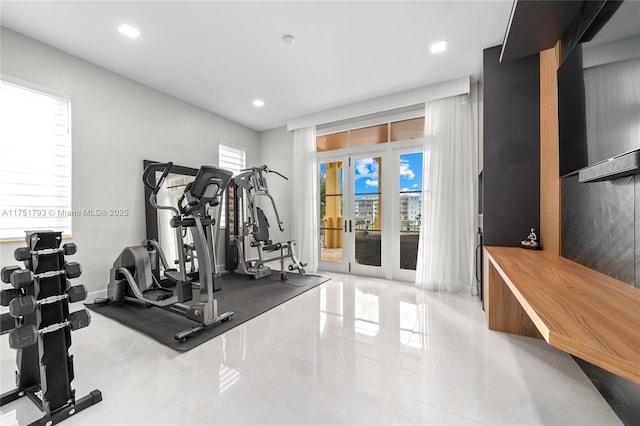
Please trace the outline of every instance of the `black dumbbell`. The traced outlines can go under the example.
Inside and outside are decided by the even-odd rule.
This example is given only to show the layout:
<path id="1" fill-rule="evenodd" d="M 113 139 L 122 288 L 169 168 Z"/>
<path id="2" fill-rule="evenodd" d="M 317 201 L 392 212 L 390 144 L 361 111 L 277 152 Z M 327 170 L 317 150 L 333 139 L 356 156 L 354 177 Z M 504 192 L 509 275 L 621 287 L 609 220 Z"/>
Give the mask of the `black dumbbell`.
<path id="1" fill-rule="evenodd" d="M 9 334 L 9 346 L 13 349 L 23 349 L 36 343 L 39 335 L 56 331 L 68 326 L 71 330 L 75 330 L 89 326 L 92 318 L 87 310 L 81 310 L 69 314 L 67 321 L 49 326 L 39 330 L 33 325 L 26 325 L 16 328 L 11 332 Z"/>
<path id="2" fill-rule="evenodd" d="M 18 269 L 11 273 L 10 280 L 11 283 L 14 288 L 19 289 L 24 288 L 30 286 L 33 282 L 34 278 L 34 274 L 30 270 L 22 269 Z"/>
<path id="3" fill-rule="evenodd" d="M 20 247 L 14 251 L 14 258 L 18 261 L 25 261 L 30 259 L 31 257 L 31 249 L 28 247 Z"/>
<path id="4" fill-rule="evenodd" d="M 68 292 L 65 294 L 53 296 L 38 300 L 33 296 L 25 296 L 17 297 L 10 301 L 9 306 L 10 315 L 15 318 L 27 315 L 33 313 L 36 309 L 39 306 L 56 302 L 67 299 L 70 303 L 85 300 L 87 293 L 85 287 L 82 285 L 78 285 L 69 288 Z"/>
<path id="5" fill-rule="evenodd" d="M 67 276 L 67 277 L 72 279 L 80 276 L 82 272 L 81 265 L 76 262 L 66 262 L 64 265 L 64 269 Z"/>
<path id="6" fill-rule="evenodd" d="M 74 255 L 77 251 L 77 247 L 75 243 L 65 243 L 62 247 L 64 254 L 68 256 L 69 255 Z"/>
<path id="7" fill-rule="evenodd" d="M 2 268 L 0 272 L 2 282 L 7 283 L 7 284 L 11 283 L 10 279 L 13 272 L 22 269 L 18 266 L 13 265 L 15 266 L 7 266 Z"/>
<path id="8" fill-rule="evenodd" d="M 22 349 L 30 346 L 36 343 L 38 335 L 38 331 L 35 326 L 31 325 L 26 325 L 14 329 L 14 330 L 9 333 L 9 344 L 10 348 L 15 349 Z"/>
<path id="9" fill-rule="evenodd" d="M 50 271 L 35 275 L 29 270 L 13 266 L 11 267 L 6 267 L 2 269 L 1 273 L 3 281 L 7 282 L 4 278 L 9 278 L 8 282 L 12 284 L 14 288 L 20 289 L 27 287 L 33 283 L 34 278 L 45 278 L 61 274 L 63 271 Z M 64 272 L 68 278 L 76 278 L 81 275 L 82 271 L 80 264 L 73 262 L 66 262 L 64 265 Z"/>
<path id="10" fill-rule="evenodd" d="M 16 289 L 8 289 L 0 291 L 0 305 L 3 306 L 9 306 L 10 302 L 15 298 L 20 296 L 20 292 Z"/>
<path id="11" fill-rule="evenodd" d="M 78 285 L 69 288 L 66 293 L 68 299 L 70 303 L 81 301 L 86 299 L 87 293 L 86 289 L 85 289 L 84 285 Z"/>
<path id="12" fill-rule="evenodd" d="M 42 255 L 52 254 L 62 252 L 66 255 L 74 255 L 77 251 L 77 247 L 75 243 L 65 243 L 61 248 L 47 249 L 33 251 L 28 247 L 23 247 L 19 248 L 14 251 L 14 258 L 18 261 L 25 261 L 30 259 L 33 254 Z"/>

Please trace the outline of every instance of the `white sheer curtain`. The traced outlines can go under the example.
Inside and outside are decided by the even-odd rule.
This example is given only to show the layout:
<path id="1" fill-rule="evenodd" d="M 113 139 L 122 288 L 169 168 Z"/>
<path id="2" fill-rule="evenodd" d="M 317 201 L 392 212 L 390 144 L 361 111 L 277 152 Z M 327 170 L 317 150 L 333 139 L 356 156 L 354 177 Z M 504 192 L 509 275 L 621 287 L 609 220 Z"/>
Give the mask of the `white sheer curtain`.
<path id="1" fill-rule="evenodd" d="M 306 272 L 313 273 L 317 272 L 319 252 L 318 184 L 317 161 L 315 157 L 315 127 L 294 130 L 293 163 L 292 192 L 292 237 L 297 243 L 297 253 L 300 259 L 307 262 Z"/>
<path id="2" fill-rule="evenodd" d="M 454 292 L 471 289 L 474 278 L 474 244 L 476 219 L 475 204 L 475 188 L 477 181 L 477 149 L 469 96 L 462 95 L 426 103 L 425 111 L 425 124 L 423 186 L 425 190 L 425 198 L 422 204 L 422 216 L 416 275 L 416 285 L 427 290 Z"/>

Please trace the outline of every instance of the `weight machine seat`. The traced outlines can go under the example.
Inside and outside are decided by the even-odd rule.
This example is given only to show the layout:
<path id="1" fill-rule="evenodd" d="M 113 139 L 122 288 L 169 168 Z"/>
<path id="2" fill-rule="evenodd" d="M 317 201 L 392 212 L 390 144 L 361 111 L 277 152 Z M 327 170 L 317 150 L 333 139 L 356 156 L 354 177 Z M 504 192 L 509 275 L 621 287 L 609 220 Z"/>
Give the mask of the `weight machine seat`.
<path id="1" fill-rule="evenodd" d="M 251 246 L 256 247 L 261 247 L 263 251 L 271 252 L 287 248 L 291 246 L 292 241 L 273 243 L 269 238 L 269 223 L 264 212 L 261 208 L 257 207 L 256 208 L 258 223 L 258 231 L 253 233 L 254 239 L 251 243 Z"/>
<path id="2" fill-rule="evenodd" d="M 269 223 L 264 212 L 260 207 L 256 207 L 258 223 L 258 231 L 253 233 L 254 239 L 250 244 L 255 247 L 261 246 L 262 250 L 271 252 L 274 251 L 289 247 L 291 242 L 281 242 L 273 243 L 269 238 Z"/>
<path id="3" fill-rule="evenodd" d="M 266 243 L 270 245 L 269 234 L 269 223 L 264 212 L 260 207 L 256 207 L 258 226 L 257 232 L 253 232 L 254 240 L 257 241 Z"/>
<path id="4" fill-rule="evenodd" d="M 274 251 L 278 250 L 282 248 L 286 248 L 288 244 L 284 243 L 272 243 L 274 244 L 264 245 L 262 248 L 263 250 L 268 251 Z"/>

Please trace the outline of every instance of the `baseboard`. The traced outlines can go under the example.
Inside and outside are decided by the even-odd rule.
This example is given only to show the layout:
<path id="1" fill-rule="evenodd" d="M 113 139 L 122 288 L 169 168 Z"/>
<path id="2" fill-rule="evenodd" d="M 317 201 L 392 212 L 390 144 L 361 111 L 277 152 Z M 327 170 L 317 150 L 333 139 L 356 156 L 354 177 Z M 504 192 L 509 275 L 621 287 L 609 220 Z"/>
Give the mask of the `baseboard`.
<path id="1" fill-rule="evenodd" d="M 100 298 L 106 298 L 107 296 L 107 291 L 106 286 L 105 288 L 97 291 L 90 292 L 87 294 L 87 298 L 85 299 L 84 303 L 93 303 L 94 300 Z"/>

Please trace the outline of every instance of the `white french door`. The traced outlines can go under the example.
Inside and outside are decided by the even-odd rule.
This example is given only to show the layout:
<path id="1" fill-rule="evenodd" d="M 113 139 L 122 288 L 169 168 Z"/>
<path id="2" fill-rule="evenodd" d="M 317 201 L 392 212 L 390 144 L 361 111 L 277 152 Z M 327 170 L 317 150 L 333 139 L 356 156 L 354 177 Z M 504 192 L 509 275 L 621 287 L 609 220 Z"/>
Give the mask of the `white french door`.
<path id="1" fill-rule="evenodd" d="M 349 156 L 349 185 L 347 193 L 348 217 L 347 240 L 352 256 L 350 263 L 350 271 L 362 275 L 388 277 L 389 266 L 385 246 L 390 235 L 387 231 L 385 216 L 387 212 L 385 208 L 387 201 L 385 197 L 386 189 L 382 178 L 386 155 L 385 150 L 355 153 Z"/>
<path id="2" fill-rule="evenodd" d="M 319 165 L 320 215 L 320 250 L 319 269 L 328 271 L 341 272 L 348 272 L 351 254 L 345 240 L 348 230 L 347 213 L 345 204 L 346 190 L 345 172 L 348 168 L 348 156 L 335 156 L 318 160 Z"/>
<path id="3" fill-rule="evenodd" d="M 424 192 L 422 184 L 423 164 L 424 157 L 421 145 L 413 145 L 394 150 L 393 155 L 394 174 L 393 178 L 392 217 L 393 215 L 391 228 L 392 238 L 391 244 L 392 248 L 393 268 L 392 274 L 394 279 L 414 282 L 420 233 L 422 204 L 424 199 Z"/>
<path id="4" fill-rule="evenodd" d="M 319 156 L 320 182 L 320 250 L 319 269 L 323 270 L 372 276 L 409 281 L 414 281 L 420 223 L 420 211 L 422 200 L 422 156 L 420 143 L 388 144 L 385 148 L 376 150 L 353 150 L 348 155 L 334 156 Z"/>

